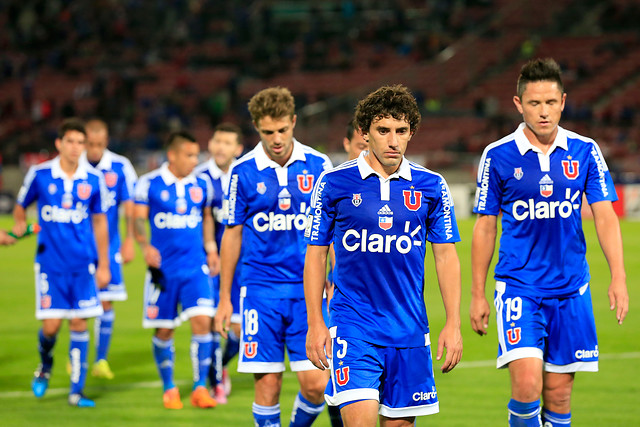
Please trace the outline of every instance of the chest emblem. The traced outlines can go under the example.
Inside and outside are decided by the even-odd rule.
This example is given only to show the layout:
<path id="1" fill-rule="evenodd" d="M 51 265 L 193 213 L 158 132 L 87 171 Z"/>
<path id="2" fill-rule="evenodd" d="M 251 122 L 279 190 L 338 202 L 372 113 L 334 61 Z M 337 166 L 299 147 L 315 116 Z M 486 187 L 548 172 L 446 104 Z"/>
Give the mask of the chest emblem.
<path id="1" fill-rule="evenodd" d="M 521 167 L 516 167 L 518 168 L 514 168 L 514 175 L 513 175 L 517 180 L 521 180 L 523 176 L 523 171 Z"/>
<path id="2" fill-rule="evenodd" d="M 569 179 L 574 180 L 578 177 L 579 173 L 579 161 L 575 160 L 562 160 L 563 174 Z"/>
<path id="3" fill-rule="evenodd" d="M 180 214 L 182 214 L 186 213 L 187 209 L 187 203 L 185 199 L 183 198 L 180 198 L 176 199 L 176 212 Z"/>
<path id="4" fill-rule="evenodd" d="M 407 209 L 411 211 L 416 211 L 420 209 L 422 200 L 422 192 L 413 190 L 403 190 L 404 204 Z"/>
<path id="5" fill-rule="evenodd" d="M 354 193 L 352 199 L 352 204 L 356 207 L 360 206 L 360 205 L 362 202 L 362 198 L 361 193 Z"/>
<path id="6" fill-rule="evenodd" d="M 161 200 L 165 202 L 169 200 L 170 196 L 168 191 L 166 190 L 162 190 L 160 194 L 160 196 Z"/>
<path id="7" fill-rule="evenodd" d="M 548 176 L 550 175 L 546 175 L 539 181 L 540 189 L 540 193 L 543 197 L 547 198 L 551 196 L 553 193 L 553 180 Z"/>
<path id="8" fill-rule="evenodd" d="M 377 212 L 379 216 L 379 220 L 378 224 L 380 228 L 384 230 L 388 230 L 392 227 L 393 223 L 393 213 L 387 204 L 386 204 Z"/>
<path id="9" fill-rule="evenodd" d="M 284 211 L 288 210 L 291 206 L 291 195 L 289 191 L 285 188 L 283 188 L 278 195 L 278 205 L 280 209 Z"/>
<path id="10" fill-rule="evenodd" d="M 66 209 L 70 209 L 72 207 L 73 203 L 73 198 L 72 194 L 68 193 L 64 193 L 62 199 L 61 203 L 62 207 Z"/>
<path id="11" fill-rule="evenodd" d="M 266 190 L 267 190 L 266 186 L 264 182 L 258 182 L 257 184 L 256 191 L 260 194 L 265 194 Z"/>
<path id="12" fill-rule="evenodd" d="M 118 179 L 118 174 L 112 171 L 109 171 L 104 173 L 105 181 L 106 185 L 110 188 L 115 187 L 117 183 Z"/>
<path id="13" fill-rule="evenodd" d="M 193 186 L 189 188 L 189 195 L 191 199 L 194 203 L 199 204 L 203 199 L 203 191 L 201 187 L 197 186 Z"/>
<path id="14" fill-rule="evenodd" d="M 54 195 L 57 191 L 57 187 L 54 183 L 50 183 L 48 187 L 48 191 L 50 195 Z"/>
<path id="15" fill-rule="evenodd" d="M 313 175 L 306 175 L 299 174 L 297 177 L 298 188 L 302 193 L 306 194 L 310 193 L 313 189 L 313 185 L 314 177 Z"/>
<path id="16" fill-rule="evenodd" d="M 77 189 L 78 197 L 82 200 L 86 200 L 90 197 L 92 189 L 91 185 L 87 183 L 79 183 L 77 187 Z"/>

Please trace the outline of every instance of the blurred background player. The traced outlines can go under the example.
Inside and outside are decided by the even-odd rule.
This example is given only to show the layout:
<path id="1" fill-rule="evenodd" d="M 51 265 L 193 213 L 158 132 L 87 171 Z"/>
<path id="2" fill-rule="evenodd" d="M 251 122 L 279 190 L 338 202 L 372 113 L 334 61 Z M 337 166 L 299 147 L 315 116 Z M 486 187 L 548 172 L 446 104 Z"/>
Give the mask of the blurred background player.
<path id="1" fill-rule="evenodd" d="M 310 222 L 305 233 L 308 244 L 304 275 L 309 327 L 307 342 L 307 357 L 320 369 L 330 368 L 331 376 L 325 395 L 328 402 L 339 407 L 346 426 L 375 426 L 379 417 L 381 426 L 413 426 L 416 416 L 437 413 L 439 407 L 432 365 L 429 327 L 424 299 L 424 263 L 427 241 L 431 242 L 438 281 L 446 313 L 446 322 L 438 340 L 437 360 L 441 359 L 446 348 L 446 357 L 441 370 L 448 373 L 459 363 L 462 353 L 462 336 L 460 330 L 460 266 L 455 246 L 459 238 L 451 195 L 442 176 L 407 160 L 404 153 L 420 122 L 420 115 L 415 99 L 404 86 L 384 86 L 360 101 L 356 109 L 357 126 L 369 143 L 370 150 L 322 175 L 313 192 Z M 322 317 L 321 301 L 328 250 L 332 242 L 335 249 L 335 293 L 330 305 L 331 327 L 329 331 Z"/>
<path id="2" fill-rule="evenodd" d="M 284 369 L 284 350 L 286 345 L 292 371 L 296 372 L 301 388 L 294 403 L 290 426 L 310 426 L 324 406 L 323 392 L 327 381 L 325 374 L 314 368 L 305 356 L 306 314 L 302 277 L 306 247 L 303 240 L 307 209 L 314 184 L 322 171 L 332 167 L 328 157 L 298 142 L 293 136 L 296 120 L 294 100 L 288 88 L 272 87 L 259 92 L 249 100 L 249 111 L 261 141 L 253 150 L 238 160 L 232 167 L 228 199 L 228 212 L 225 216 L 226 226 L 222 241 L 220 301 L 215 319 L 216 330 L 226 336 L 232 314 L 231 291 L 234 274 L 243 244 L 241 302 L 243 321 L 238 372 L 254 373 L 255 395 L 253 410 L 256 426 L 280 425 L 279 397 Z"/>
<path id="3" fill-rule="evenodd" d="M 55 144 L 59 155 L 54 159 L 32 167 L 25 177 L 13 214 L 15 222 L 13 233 L 21 237 L 26 231 L 26 208 L 36 200 L 38 209 L 38 222 L 41 228 L 35 262 L 36 279 L 36 318 L 42 321 L 42 328 L 39 332 L 39 349 L 41 360 L 32 383 L 32 391 L 36 397 L 42 397 L 47 389 L 53 363 L 53 350 L 63 319 L 69 319 L 70 336 L 71 388 L 68 401 L 71 406 L 92 407 L 96 404 L 82 394 L 86 378 L 89 335 L 87 328 L 87 318 L 99 316 L 103 313 L 98 297 L 96 284 L 101 288 L 107 286 L 110 280 L 108 224 L 106 214 L 108 207 L 108 197 L 102 174 L 80 159 L 85 149 L 86 135 L 84 123 L 77 119 L 67 119 L 61 124 Z"/>
<path id="4" fill-rule="evenodd" d="M 86 152 L 86 160 L 95 168 L 103 173 L 109 196 L 108 200 L 109 206 L 107 213 L 109 232 L 111 280 L 107 287 L 100 289 L 99 294 L 104 313 L 96 319 L 94 327 L 96 355 L 95 362 L 91 371 L 92 375 L 101 378 L 112 379 L 114 376 L 107 361 L 107 357 L 110 346 L 115 316 L 112 301 L 123 301 L 128 298 L 122 273 L 122 264 L 132 261 L 135 255 L 133 229 L 134 187 L 137 176 L 130 160 L 107 149 L 109 137 L 108 128 L 105 121 L 95 119 L 86 122 L 85 126 L 87 134 Z M 121 243 L 119 230 L 120 220 L 119 209 L 122 205 L 126 223 L 125 239 Z"/>
<path id="5" fill-rule="evenodd" d="M 352 160 L 357 158 L 361 152 L 369 149 L 369 144 L 367 140 L 365 140 L 360 132 L 358 132 L 353 120 L 348 123 L 346 135 L 343 139 L 343 145 L 344 149 L 348 156 L 348 160 Z"/>
<path id="6" fill-rule="evenodd" d="M 210 178 L 213 189 L 213 202 L 212 202 L 216 244 L 220 248 L 224 230 L 223 217 L 223 204 L 225 195 L 228 190 L 231 163 L 243 153 L 242 130 L 237 125 L 230 123 L 221 123 L 214 129 L 214 133 L 209 142 L 208 148 L 211 159 L 195 168 L 195 174 L 205 173 Z M 233 313 L 231 317 L 231 327 L 228 334 L 224 351 L 220 350 L 220 335 L 215 332 L 212 351 L 212 362 L 209 374 L 209 378 L 214 396 L 218 403 L 223 404 L 227 402 L 227 397 L 231 390 L 231 381 L 226 367 L 230 360 L 238 354 L 241 325 L 240 300 L 240 273 L 236 270 L 231 291 L 231 299 L 233 306 Z M 213 285 L 214 299 L 217 303 L 219 296 L 219 275 L 213 278 Z"/>
<path id="7" fill-rule="evenodd" d="M 566 99 L 559 65 L 552 59 L 533 59 L 522 67 L 513 101 L 523 120 L 517 131 L 486 147 L 480 162 L 474 211 L 477 215 L 472 242 L 472 296 L 470 315 L 472 327 L 480 335 L 486 335 L 490 310 L 485 294 L 485 283 L 495 244 L 498 214 L 502 213 L 502 230 L 498 262 L 495 268 L 495 300 L 499 346 L 497 368 L 509 368 L 511 383 L 511 399 L 508 404 L 509 425 L 517 426 L 567 426 L 571 424 L 571 395 L 576 371 L 598 371 L 598 346 L 589 285 L 590 277 L 581 218 L 583 193 L 592 210 L 597 234 L 611 273 L 609 300 L 620 325 L 628 312 L 628 297 L 619 222 L 611 204 L 618 198 L 606 163 L 596 142 L 558 126 Z M 541 414 L 540 395 L 544 400 Z"/>
<path id="8" fill-rule="evenodd" d="M 206 381 L 211 362 L 213 302 L 209 275 L 218 273 L 218 254 L 214 236 L 214 225 L 210 208 L 212 195 L 211 185 L 207 176 L 197 176 L 192 173 L 198 161 L 199 145 L 193 136 L 186 132 L 174 132 L 168 138 L 167 161 L 158 169 L 144 175 L 139 179 L 135 193 L 135 236 L 142 249 L 145 262 L 149 267 L 145 283 L 143 327 L 155 329 L 153 344 L 154 357 L 164 387 L 163 404 L 167 409 L 182 409 L 178 388 L 173 383 L 174 345 L 174 329 L 184 320 L 190 320 L 192 333 L 190 356 L 193 366 L 194 382 L 191 398 L 192 406 L 203 408 L 216 407 L 216 402 L 209 394 L 206 387 Z M 146 220 L 150 222 L 151 240 L 146 239 Z M 178 305 L 182 308 L 179 314 Z"/>

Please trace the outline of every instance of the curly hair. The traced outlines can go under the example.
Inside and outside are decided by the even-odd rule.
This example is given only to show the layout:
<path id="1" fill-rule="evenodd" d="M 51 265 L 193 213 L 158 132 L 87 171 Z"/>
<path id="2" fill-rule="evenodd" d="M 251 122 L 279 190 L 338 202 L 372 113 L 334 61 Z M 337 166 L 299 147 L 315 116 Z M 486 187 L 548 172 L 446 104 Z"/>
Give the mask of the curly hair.
<path id="1" fill-rule="evenodd" d="M 294 118 L 295 110 L 295 104 L 294 99 L 290 91 L 286 88 L 277 86 L 265 89 L 255 94 L 248 103 L 248 109 L 254 123 L 258 124 L 259 120 L 268 116 L 274 119 L 286 117 Z"/>
<path id="2" fill-rule="evenodd" d="M 374 121 L 384 118 L 389 117 L 399 120 L 405 120 L 409 123 L 411 133 L 415 133 L 420 125 L 421 117 L 415 98 L 404 85 L 394 85 L 392 86 L 384 86 L 371 93 L 359 102 L 356 108 L 354 121 L 357 126 L 364 131 L 367 132 Z"/>
<path id="3" fill-rule="evenodd" d="M 538 58 L 527 62 L 521 69 L 517 84 L 517 95 L 520 99 L 526 88 L 527 83 L 542 81 L 549 81 L 557 83 L 559 90 L 564 94 L 564 88 L 561 76 L 561 69 L 557 62 L 551 58 L 542 59 Z"/>

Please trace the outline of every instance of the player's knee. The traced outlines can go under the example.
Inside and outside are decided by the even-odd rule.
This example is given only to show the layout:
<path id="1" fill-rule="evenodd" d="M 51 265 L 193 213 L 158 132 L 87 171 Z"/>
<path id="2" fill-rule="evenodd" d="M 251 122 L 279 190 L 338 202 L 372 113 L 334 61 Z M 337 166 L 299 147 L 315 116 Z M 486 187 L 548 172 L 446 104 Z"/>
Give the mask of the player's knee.
<path id="1" fill-rule="evenodd" d="M 196 316 L 191 318 L 191 323 L 192 333 L 198 335 L 203 335 L 209 333 L 211 330 L 211 323 L 212 319 L 208 316 Z"/>
<path id="2" fill-rule="evenodd" d="M 527 402 L 535 400 L 540 397 L 542 390 L 542 380 L 540 376 L 532 372 L 521 372 L 519 375 L 512 377 L 512 394 L 515 399 L 522 402 Z"/>
<path id="3" fill-rule="evenodd" d="M 157 330 L 156 328 L 155 336 L 160 339 L 164 341 L 169 340 L 173 337 L 173 332 L 175 332 L 171 329 L 162 328 L 158 328 Z"/>
<path id="4" fill-rule="evenodd" d="M 80 332 L 86 331 L 87 329 L 87 321 L 86 319 L 74 318 L 75 319 L 70 319 L 69 323 L 69 327 L 71 331 Z"/>
<path id="5" fill-rule="evenodd" d="M 301 383 L 301 392 L 304 397 L 311 402 L 315 404 L 319 404 L 324 402 L 324 393 L 327 383 L 326 377 L 322 376 L 323 377 L 318 376 L 317 378 L 315 377 L 307 379 Z"/>
<path id="6" fill-rule="evenodd" d="M 572 388 L 570 384 L 556 384 L 549 386 L 545 384 L 543 395 L 544 406 L 556 411 L 561 410 L 565 410 L 570 408 Z"/>

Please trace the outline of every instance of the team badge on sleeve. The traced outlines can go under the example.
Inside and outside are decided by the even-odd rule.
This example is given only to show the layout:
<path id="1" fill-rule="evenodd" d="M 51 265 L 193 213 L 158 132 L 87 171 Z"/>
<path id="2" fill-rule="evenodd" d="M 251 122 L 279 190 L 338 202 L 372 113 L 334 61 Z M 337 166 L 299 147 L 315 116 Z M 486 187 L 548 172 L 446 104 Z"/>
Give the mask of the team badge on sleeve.
<path id="1" fill-rule="evenodd" d="M 291 206 L 291 195 L 287 189 L 283 188 L 278 195 L 278 204 L 280 209 L 284 211 L 289 209 Z"/>
<path id="2" fill-rule="evenodd" d="M 573 180 L 577 178 L 579 174 L 579 161 L 573 160 L 569 156 L 569 160 L 562 160 L 563 174 L 569 179 Z"/>
<path id="3" fill-rule="evenodd" d="M 203 191 L 201 187 L 197 186 L 193 186 L 189 188 L 189 195 L 192 201 L 197 204 L 201 202 L 203 199 Z"/>
<path id="4" fill-rule="evenodd" d="M 384 230 L 388 230 L 392 227 L 393 223 L 393 213 L 386 203 L 378 212 L 379 217 L 379 221 L 378 223 L 380 228 Z"/>
<path id="5" fill-rule="evenodd" d="M 361 206 L 359 205 L 363 202 L 362 201 L 361 193 L 354 193 L 352 199 L 352 204 L 356 207 Z"/>
<path id="6" fill-rule="evenodd" d="M 112 171 L 104 172 L 105 182 L 107 186 L 107 187 L 111 188 L 116 186 L 118 179 L 118 174 Z"/>
<path id="7" fill-rule="evenodd" d="M 422 192 L 413 190 L 403 190 L 404 202 L 405 207 L 411 211 L 417 211 L 420 209 L 422 200 Z"/>
<path id="8" fill-rule="evenodd" d="M 91 195 L 92 187 L 90 184 L 86 183 L 79 183 L 77 187 L 77 189 L 78 197 L 83 200 L 87 200 L 90 196 Z"/>
<path id="9" fill-rule="evenodd" d="M 543 197 L 547 198 L 551 196 L 553 193 L 553 181 L 547 174 L 539 181 L 540 189 L 540 193 Z"/>
<path id="10" fill-rule="evenodd" d="M 514 176 L 517 180 L 521 180 L 523 176 L 523 171 L 521 167 L 516 167 L 518 168 L 514 168 Z"/>
<path id="11" fill-rule="evenodd" d="M 301 192 L 305 194 L 307 194 L 311 192 L 313 188 L 313 183 L 314 177 L 313 175 L 299 174 L 297 177 L 298 187 Z"/>

